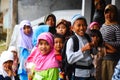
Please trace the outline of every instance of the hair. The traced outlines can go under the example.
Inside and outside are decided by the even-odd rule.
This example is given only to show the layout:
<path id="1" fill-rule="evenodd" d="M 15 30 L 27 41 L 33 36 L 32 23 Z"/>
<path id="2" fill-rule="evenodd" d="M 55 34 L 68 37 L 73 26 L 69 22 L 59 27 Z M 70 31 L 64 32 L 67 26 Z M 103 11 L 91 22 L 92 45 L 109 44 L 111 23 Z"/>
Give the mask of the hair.
<path id="1" fill-rule="evenodd" d="M 55 34 L 54 35 L 54 39 L 57 38 L 61 38 L 64 44 L 65 38 L 63 35 L 57 33 Z"/>
<path id="2" fill-rule="evenodd" d="M 115 14 L 114 19 L 117 20 L 118 20 L 118 10 L 116 6 L 111 4 L 109 4 L 105 7 L 104 14 L 108 13 L 108 11 L 112 11 L 113 13 L 113 10 Z"/>
<path id="3" fill-rule="evenodd" d="M 102 46 L 103 40 L 103 38 L 101 32 L 98 30 L 92 29 L 94 30 L 90 30 L 90 34 L 88 34 L 92 37 L 95 36 L 99 37 L 99 39 L 98 46 Z"/>
<path id="4" fill-rule="evenodd" d="M 61 20 L 57 22 L 56 28 L 61 24 L 65 25 L 66 29 L 66 31 L 65 36 L 69 36 L 70 34 L 70 30 L 71 22 L 67 21 L 68 20 L 61 19 Z"/>
<path id="5" fill-rule="evenodd" d="M 83 17 L 80 17 L 74 21 L 79 20 L 83 20 L 85 22 L 85 26 L 88 26 L 87 23 L 86 19 Z"/>

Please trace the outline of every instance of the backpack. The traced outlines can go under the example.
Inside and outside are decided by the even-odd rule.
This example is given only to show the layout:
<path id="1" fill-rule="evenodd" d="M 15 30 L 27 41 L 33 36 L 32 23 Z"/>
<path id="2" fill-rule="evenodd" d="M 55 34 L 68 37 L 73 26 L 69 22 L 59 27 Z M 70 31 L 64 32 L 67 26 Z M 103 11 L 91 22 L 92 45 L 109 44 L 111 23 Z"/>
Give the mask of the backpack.
<path id="1" fill-rule="evenodd" d="M 66 49 L 67 39 L 64 44 L 64 46 L 62 52 L 62 71 L 64 72 L 65 76 L 67 75 L 70 80 L 72 76 L 73 71 L 74 73 L 75 71 L 76 64 L 75 63 L 73 64 L 69 64 L 67 60 L 66 51 Z M 76 35 L 73 35 L 69 38 L 72 38 L 73 42 L 73 48 L 74 52 L 78 51 L 79 49 L 79 43 L 78 45 L 79 41 Z M 88 42 L 91 42 L 91 40 L 88 34 L 85 34 L 86 39 L 87 37 Z M 90 50 L 90 52 L 91 52 L 91 51 Z M 83 66 L 83 68 L 84 68 L 84 67 Z M 65 80 L 65 79 L 64 78 L 64 80 Z"/>

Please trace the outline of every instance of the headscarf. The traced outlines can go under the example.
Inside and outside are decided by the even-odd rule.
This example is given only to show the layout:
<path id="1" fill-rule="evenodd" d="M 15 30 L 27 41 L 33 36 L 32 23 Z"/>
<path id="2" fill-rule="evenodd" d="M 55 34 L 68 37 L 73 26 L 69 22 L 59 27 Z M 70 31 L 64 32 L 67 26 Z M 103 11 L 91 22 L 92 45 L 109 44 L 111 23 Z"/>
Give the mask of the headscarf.
<path id="1" fill-rule="evenodd" d="M 17 52 L 17 48 L 14 46 L 9 46 L 8 51 L 12 51 L 10 52 L 14 51 Z"/>
<path id="2" fill-rule="evenodd" d="M 47 14 L 49 15 L 45 16 L 44 21 L 46 25 L 46 22 L 49 17 L 53 17 L 53 19 L 55 23 L 55 25 L 51 27 L 55 27 L 56 25 L 56 18 L 54 14 Z"/>
<path id="3" fill-rule="evenodd" d="M 33 32 L 30 21 L 26 20 L 23 20 L 20 24 L 20 37 L 18 45 L 20 47 L 27 48 L 25 49 L 31 50 L 33 47 L 32 42 L 32 38 Z M 24 27 L 25 25 L 30 26 L 31 30 L 31 33 L 28 35 L 27 36 L 24 32 Z"/>
<path id="4" fill-rule="evenodd" d="M 35 47 L 37 43 L 37 39 L 40 34 L 44 32 L 49 32 L 49 26 L 47 25 L 41 25 L 39 26 L 35 29 L 35 30 L 33 34 L 32 41 L 32 43 Z"/>
<path id="5" fill-rule="evenodd" d="M 100 26 L 98 22 L 92 22 L 89 27 L 90 29 L 93 28 L 94 25 L 98 25 L 99 29 L 100 27 Z"/>
<path id="6" fill-rule="evenodd" d="M 3 51 L 0 57 L 0 75 L 2 75 L 4 77 L 8 76 L 8 75 L 4 69 L 3 67 L 3 63 L 5 63 L 5 62 L 10 60 L 13 61 L 14 57 L 13 58 L 13 53 L 9 51 Z M 10 78 L 13 80 L 15 80 L 13 76 Z"/>
<path id="7" fill-rule="evenodd" d="M 52 34 L 48 32 L 43 32 L 45 33 L 41 33 L 38 37 L 37 41 L 37 45 L 34 50 L 35 51 L 31 51 L 33 52 L 28 56 L 27 60 L 28 64 L 29 62 L 33 62 L 35 65 L 35 70 L 40 71 L 41 70 L 45 70 L 51 68 L 58 68 L 58 63 L 55 57 L 55 55 L 53 47 L 54 46 L 53 35 Z M 51 47 L 51 51 L 47 54 L 44 54 L 44 55 L 39 51 L 38 46 L 39 42 L 41 39 L 44 40 L 46 40 L 50 46 Z"/>

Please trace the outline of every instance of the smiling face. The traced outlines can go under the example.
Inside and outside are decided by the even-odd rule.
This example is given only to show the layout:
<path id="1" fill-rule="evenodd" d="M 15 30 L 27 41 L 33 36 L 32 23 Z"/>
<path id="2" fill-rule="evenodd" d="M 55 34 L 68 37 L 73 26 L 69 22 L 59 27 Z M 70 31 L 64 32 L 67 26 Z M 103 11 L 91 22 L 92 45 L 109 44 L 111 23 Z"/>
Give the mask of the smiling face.
<path id="1" fill-rule="evenodd" d="M 38 48 L 43 55 L 46 54 L 48 54 L 50 52 L 51 48 L 49 44 L 46 40 L 43 40 L 41 39 L 38 44 Z"/>
<path id="2" fill-rule="evenodd" d="M 87 26 L 85 21 L 81 19 L 79 19 L 75 21 L 73 25 L 73 31 L 80 36 L 84 36 L 85 32 L 86 32 Z"/>
<path id="3" fill-rule="evenodd" d="M 9 60 L 3 63 L 3 67 L 5 71 L 12 70 L 13 61 Z"/>

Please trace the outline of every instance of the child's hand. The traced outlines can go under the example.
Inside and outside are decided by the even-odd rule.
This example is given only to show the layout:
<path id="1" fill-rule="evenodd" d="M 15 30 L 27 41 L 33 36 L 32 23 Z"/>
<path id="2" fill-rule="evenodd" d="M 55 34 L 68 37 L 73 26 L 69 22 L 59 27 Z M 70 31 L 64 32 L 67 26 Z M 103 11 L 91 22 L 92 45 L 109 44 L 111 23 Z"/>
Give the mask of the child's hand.
<path id="1" fill-rule="evenodd" d="M 84 45 L 85 46 L 81 48 L 82 52 L 86 51 L 91 49 L 92 47 L 91 43 L 88 43 Z"/>

